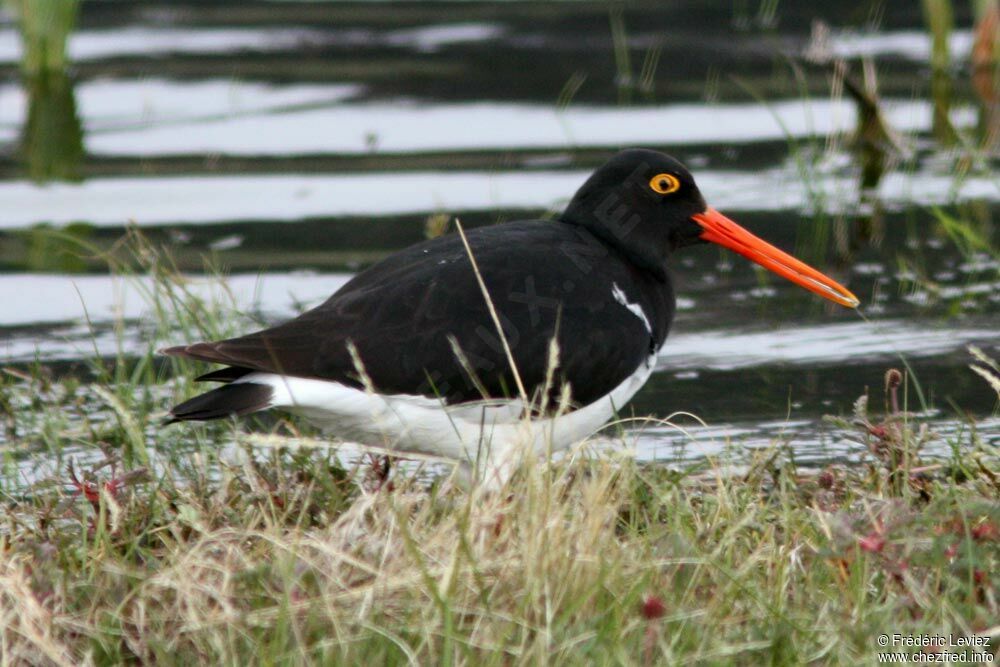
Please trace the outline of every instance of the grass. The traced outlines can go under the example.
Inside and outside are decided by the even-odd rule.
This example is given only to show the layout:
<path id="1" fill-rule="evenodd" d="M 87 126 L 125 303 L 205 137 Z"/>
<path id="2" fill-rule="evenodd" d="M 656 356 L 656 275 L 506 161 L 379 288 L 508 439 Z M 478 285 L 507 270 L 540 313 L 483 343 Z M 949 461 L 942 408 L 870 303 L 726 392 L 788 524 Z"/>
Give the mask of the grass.
<path id="1" fill-rule="evenodd" d="M 586 458 L 523 469 L 504 495 L 470 495 L 441 485 L 428 491 L 409 479 L 372 493 L 353 483 L 327 450 L 253 452 L 210 473 L 209 459 L 169 467 L 154 479 L 84 483 L 77 497 L 56 489 L 8 504 L 0 581 L 4 649 L 8 659 L 34 661 L 43 655 L 58 664 L 144 662 L 163 664 L 219 663 L 454 664 L 675 664 L 680 662 L 801 664 L 810 661 L 855 664 L 873 662 L 879 632 L 945 634 L 993 633 L 998 610 L 993 577 L 998 569 L 998 487 L 986 474 L 928 476 L 919 495 L 897 498 L 879 470 L 837 470 L 804 478 L 782 457 L 760 457 L 738 478 L 715 466 L 695 478 L 621 459 Z"/>
<path id="2" fill-rule="evenodd" d="M 500 494 L 460 490 L 443 469 L 404 469 L 385 482 L 380 464 L 349 462 L 294 423 L 267 420 L 254 426 L 268 437 L 229 425 L 159 427 L 164 407 L 191 393 L 192 364 L 179 359 L 159 360 L 154 351 L 168 341 L 220 337 L 247 327 L 247 319 L 230 319 L 235 303 L 202 298 L 158 249 L 137 237 L 108 253 L 68 238 L 130 278 L 153 277 L 142 285 L 150 311 L 145 349 L 137 357 L 122 348 L 112 363 L 95 353 L 88 370 L 92 383 L 51 376 L 44 366 L 5 371 L 0 381 L 0 426 L 5 434 L 0 485 L 0 663 L 5 664 L 637 664 L 869 664 L 877 661 L 879 634 L 987 636 L 992 657 L 1000 640 L 996 574 L 1000 557 L 1000 480 L 997 453 L 981 443 L 974 423 L 946 443 L 950 456 L 926 457 L 923 446 L 943 440 L 906 411 L 905 389 L 913 382 L 898 375 L 888 379 L 884 410 L 877 395 L 859 400 L 849 418 L 830 419 L 840 438 L 855 438 L 864 464 L 803 471 L 787 446 L 675 468 L 638 463 L 630 456 L 583 448 L 549 466 L 529 459 Z M 651 88 L 660 50 L 651 47 L 634 83 L 622 14 L 611 14 L 621 101 Z M 936 211 L 940 230 L 968 259 L 993 247 L 987 225 Z M 981 353 L 971 359 L 987 393 L 996 382 L 996 363 Z M 559 103 L 567 105 L 586 77 L 581 73 L 569 81 Z M 761 23 L 774 14 L 775 1 L 761 4 Z M 428 220 L 428 235 L 437 234 L 448 219 Z M 814 182 L 813 164 L 801 162 L 803 180 Z M 22 474 L 36 458 L 41 461 L 27 481 Z"/>
<path id="3" fill-rule="evenodd" d="M 974 424 L 950 445 L 951 457 L 923 458 L 920 445 L 937 437 L 906 411 L 904 377 L 888 381 L 884 410 L 874 409 L 878 396 L 858 402 L 851 418 L 834 423 L 844 437 L 856 437 L 866 462 L 859 466 L 832 466 L 818 473 L 799 469 L 785 445 L 740 458 L 711 460 L 679 469 L 639 464 L 630 455 L 582 448 L 549 465 L 528 459 L 501 493 L 461 490 L 439 466 L 430 481 L 422 469 L 402 469 L 385 483 L 380 466 L 346 460 L 281 419 L 256 425 L 267 437 L 227 424 L 160 428 L 159 420 L 170 401 L 188 393 L 193 368 L 181 359 L 159 366 L 153 352 L 166 339 L 222 335 L 243 324 L 222 317 L 233 304 L 201 298 L 175 271 L 168 257 L 138 238 L 109 258 L 118 273 L 156 277 L 144 287 L 151 312 L 147 352 L 138 359 L 93 360 L 89 392 L 78 381 L 52 379 L 41 367 L 5 374 L 0 393 L 6 439 L 0 535 L 0 660 L 6 664 L 683 664 L 866 664 L 876 661 L 878 634 L 985 635 L 994 656 L 999 638 L 996 572 L 1000 571 L 1000 480 L 997 454 L 978 440 Z M 20 476 L 26 461 L 41 458 L 54 462 L 27 484 Z M 977 367 L 989 375 L 991 362 L 977 358 Z"/>
<path id="4" fill-rule="evenodd" d="M 23 72 L 30 77 L 36 76 L 45 72 L 64 71 L 68 64 L 66 49 L 67 38 L 75 26 L 79 9 L 79 0 L 5 0 L 5 4 L 12 10 L 17 18 L 23 51 L 21 62 Z"/>
<path id="5" fill-rule="evenodd" d="M 28 177 L 37 182 L 56 180 L 79 180 L 84 154 L 82 124 L 78 114 L 72 81 L 68 74 L 67 41 L 75 25 L 79 8 L 79 0 L 0 0 L 16 16 L 22 52 L 20 60 L 23 84 L 29 99 L 28 112 L 21 135 L 19 152 Z"/>

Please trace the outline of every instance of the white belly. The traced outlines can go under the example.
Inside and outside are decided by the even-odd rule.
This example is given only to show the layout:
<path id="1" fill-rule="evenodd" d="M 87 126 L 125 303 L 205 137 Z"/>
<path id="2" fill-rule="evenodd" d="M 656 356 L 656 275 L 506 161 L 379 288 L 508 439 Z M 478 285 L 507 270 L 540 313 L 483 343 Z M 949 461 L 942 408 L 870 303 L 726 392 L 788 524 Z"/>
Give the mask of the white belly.
<path id="1" fill-rule="evenodd" d="M 380 395 L 334 382 L 283 376 L 267 373 L 252 373 L 237 381 L 269 385 L 274 389 L 271 406 L 285 408 L 302 416 L 339 438 L 377 445 L 403 453 L 416 452 L 452 458 L 473 465 L 485 465 L 490 468 L 505 467 L 512 457 L 526 448 L 538 454 L 564 449 L 594 433 L 631 399 L 648 379 L 655 365 L 655 353 L 632 375 L 606 395 L 588 405 L 555 417 L 526 419 L 521 400 L 498 400 L 447 406 L 440 400 L 414 395 Z"/>

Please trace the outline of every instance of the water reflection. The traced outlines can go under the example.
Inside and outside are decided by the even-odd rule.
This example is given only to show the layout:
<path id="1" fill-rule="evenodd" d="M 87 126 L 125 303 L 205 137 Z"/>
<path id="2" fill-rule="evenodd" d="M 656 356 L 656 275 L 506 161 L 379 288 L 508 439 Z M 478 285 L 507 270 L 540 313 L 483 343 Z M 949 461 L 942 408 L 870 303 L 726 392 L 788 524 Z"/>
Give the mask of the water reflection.
<path id="1" fill-rule="evenodd" d="M 27 117 L 24 123 L 20 145 L 21 158 L 29 178 L 37 183 L 55 180 L 80 180 L 84 154 L 82 125 L 77 109 L 73 83 L 67 72 L 67 39 L 75 24 L 78 12 L 78 0 L 11 0 L 9 4 L 15 13 L 22 44 L 21 68 L 23 85 L 29 100 Z"/>
<path id="2" fill-rule="evenodd" d="M 87 241 L 93 236 L 94 228 L 86 223 L 74 223 L 59 229 L 54 229 L 47 225 L 35 226 L 18 234 L 23 247 L 17 248 L 22 255 L 25 268 L 32 271 L 57 272 L 72 274 L 81 273 L 87 270 L 89 263 L 84 251 Z"/>
<path id="3" fill-rule="evenodd" d="M 73 85 L 69 76 L 63 71 L 44 70 L 24 77 L 24 85 L 29 97 L 28 114 L 22 133 L 20 148 L 21 157 L 28 176 L 33 182 L 42 183 L 54 180 L 72 181 L 81 180 L 81 168 L 84 156 L 83 131 L 77 108 Z"/>
<path id="4" fill-rule="evenodd" d="M 843 93 L 855 104 L 855 128 L 851 143 L 851 165 L 858 175 L 856 214 L 850 222 L 839 216 L 832 224 L 832 246 L 829 242 L 831 225 L 826 223 L 823 215 L 829 208 L 819 209 L 816 223 L 808 229 L 816 262 L 830 247 L 839 266 L 848 267 L 866 247 L 879 248 L 885 236 L 884 218 L 886 212 L 885 181 L 898 179 L 900 165 L 906 165 L 908 171 L 926 169 L 941 171 L 933 165 L 936 159 L 955 160 L 948 150 L 930 154 L 928 141 L 921 144 L 922 154 L 916 153 L 917 137 L 904 137 L 899 131 L 911 133 L 912 128 L 898 126 L 877 91 L 876 72 L 869 47 L 847 52 L 835 48 L 829 27 L 818 21 L 813 24 L 812 38 L 803 55 L 806 61 L 833 72 L 831 97 L 838 100 Z M 930 51 L 924 56 L 931 68 L 929 87 L 930 104 L 927 130 L 937 148 L 950 149 L 960 142 L 967 149 L 957 156 L 957 177 L 950 188 L 951 195 L 958 191 L 980 157 L 973 147 L 978 146 L 989 150 L 995 145 L 999 121 L 997 97 L 998 56 L 1000 49 L 1000 5 L 980 2 L 976 28 L 966 40 L 956 40 L 950 3 L 946 0 L 928 0 L 922 5 L 929 34 L 922 39 L 930 44 Z M 950 63 L 967 59 L 971 63 L 972 85 L 979 99 L 976 125 L 959 120 L 961 106 L 956 104 L 954 97 L 956 83 Z M 816 162 L 829 159 L 836 150 L 828 144 L 825 150 L 817 152 Z M 847 56 L 860 57 L 857 65 L 864 77 L 858 77 L 847 60 Z M 922 242 L 911 235 L 907 244 Z M 919 195 L 911 192 L 910 197 L 915 201 Z M 902 253 L 896 260 L 907 262 Z"/>
<path id="5" fill-rule="evenodd" d="M 949 70 L 950 64 L 949 37 L 954 27 L 954 21 L 951 0 L 925 0 L 922 4 L 925 19 L 932 41 L 930 62 L 932 70 L 931 85 L 931 98 L 934 105 L 934 113 L 932 125 L 932 134 L 936 141 L 943 146 L 953 145 L 957 139 L 956 134 L 949 120 L 949 113 L 952 96 L 952 82 Z"/>
<path id="6" fill-rule="evenodd" d="M 854 155 L 859 167 L 858 209 L 861 213 L 851 226 L 844 225 L 837 237 L 839 241 L 837 257 L 843 266 L 851 264 L 857 251 L 868 245 L 879 247 L 884 236 L 884 205 L 878 193 L 879 187 L 886 172 L 897 164 L 905 150 L 901 139 L 887 121 L 878 95 L 874 68 L 869 61 L 863 64 L 864 82 L 860 82 L 850 73 L 846 64 L 842 61 L 836 64 L 835 71 L 844 88 L 855 103 L 857 124 L 854 135 Z"/>
<path id="7" fill-rule="evenodd" d="M 621 145 L 644 144 L 669 150 L 692 166 L 708 199 L 782 247 L 804 242 L 805 256 L 855 288 L 880 324 L 856 324 L 853 313 L 831 313 L 791 286 L 764 282 L 751 267 L 703 250 L 674 266 L 684 299 L 660 369 L 632 407 L 639 414 L 663 414 L 685 407 L 713 420 L 741 420 L 766 443 L 778 436 L 759 420 L 793 414 L 799 430 L 823 413 L 846 411 L 864 384 L 877 384 L 886 365 L 904 353 L 935 403 L 989 414 L 994 404 L 965 366 L 963 344 L 977 342 L 996 352 L 997 265 L 982 245 L 960 244 L 968 230 L 989 239 L 1000 201 L 995 177 L 981 171 L 956 179 L 953 150 L 936 151 L 935 125 L 992 143 L 997 138 L 996 19 L 981 18 L 977 30 L 960 29 L 945 40 L 951 64 L 972 64 L 975 99 L 963 72 L 954 67 L 930 99 L 930 37 L 915 29 L 920 10 L 889 2 L 879 32 L 851 33 L 847 5 L 829 2 L 821 11 L 834 25 L 823 70 L 788 76 L 783 50 L 801 47 L 817 7 L 803 0 L 766 4 L 781 15 L 752 19 L 725 3 L 644 3 L 609 15 L 607 3 L 387 3 L 292 2 L 253 8 L 233 0 L 186 4 L 179 13 L 169 1 L 84 3 L 88 23 L 69 45 L 76 69 L 69 72 L 65 41 L 75 17 L 76 0 L 0 0 L 18 8 L 24 49 L 18 49 L 13 30 L 0 25 L 0 69 L 13 75 L 15 58 L 22 60 L 21 89 L 0 89 L 0 130 L 6 143 L 21 134 L 20 163 L 1 160 L 0 303 L 0 344 L 8 363 L 40 360 L 58 369 L 94 355 L 143 354 L 149 347 L 142 296 L 135 286 L 98 274 L 131 219 L 173 250 L 179 268 L 202 273 L 207 253 L 229 272 L 239 301 L 273 319 L 292 315 L 299 301 L 313 303 L 335 290 L 352 271 L 423 237 L 429 215 L 458 215 L 470 227 L 559 208 L 593 168 Z M 846 58 L 851 68 L 830 95 L 831 58 Z M 945 207 L 965 225 L 933 225 L 930 207 Z M 920 264 L 905 274 L 896 268 L 905 256 Z M 30 184 L 23 173 L 36 182 L 85 179 L 85 183 Z M 880 66 L 881 97 L 868 58 Z"/>
<path id="8" fill-rule="evenodd" d="M 950 115 L 953 86 L 951 75 L 946 69 L 934 69 L 931 78 L 931 96 L 934 112 L 932 123 L 932 135 L 936 142 L 942 146 L 951 146 L 956 143 L 957 135 L 955 130 L 950 121 Z"/>
<path id="9" fill-rule="evenodd" d="M 978 128 L 984 149 L 991 150 L 995 148 L 1000 137 L 1000 93 L 998 83 L 1000 75 L 1000 11 L 1000 4 L 993 2 L 977 4 L 981 12 L 977 18 L 974 42 L 971 57 L 973 88 L 980 102 L 980 120 Z"/>

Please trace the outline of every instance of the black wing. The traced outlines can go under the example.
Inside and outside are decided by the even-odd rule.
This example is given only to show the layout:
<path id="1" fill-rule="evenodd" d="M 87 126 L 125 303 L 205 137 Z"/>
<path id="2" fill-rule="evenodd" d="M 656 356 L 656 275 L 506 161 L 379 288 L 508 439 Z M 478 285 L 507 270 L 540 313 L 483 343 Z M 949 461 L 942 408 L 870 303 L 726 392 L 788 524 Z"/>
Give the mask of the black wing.
<path id="1" fill-rule="evenodd" d="M 199 378 L 227 382 L 253 371 L 332 380 L 358 386 L 362 383 L 349 347 L 354 346 L 366 374 L 380 393 L 442 396 L 450 403 L 518 395 L 508 360 L 460 237 L 451 235 L 409 247 L 362 272 L 319 306 L 283 324 L 244 337 L 172 348 L 165 353 L 229 365 Z M 555 384 L 570 383 L 574 403 L 587 404 L 601 397 L 627 378 L 664 341 L 674 309 L 670 286 L 631 267 L 622 257 L 578 226 L 538 221 L 498 225 L 469 231 L 467 237 L 498 314 L 522 381 L 532 399 L 545 382 L 550 341 L 557 336 L 560 352 Z M 615 286 L 645 313 L 648 324 L 612 296 Z"/>

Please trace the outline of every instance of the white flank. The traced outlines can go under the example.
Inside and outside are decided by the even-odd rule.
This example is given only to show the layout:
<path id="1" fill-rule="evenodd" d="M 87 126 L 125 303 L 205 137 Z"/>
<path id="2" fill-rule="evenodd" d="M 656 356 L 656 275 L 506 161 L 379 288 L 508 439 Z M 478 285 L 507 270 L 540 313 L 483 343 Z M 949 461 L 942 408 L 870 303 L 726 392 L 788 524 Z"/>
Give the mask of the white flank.
<path id="1" fill-rule="evenodd" d="M 415 452 L 452 458 L 468 465 L 475 465 L 496 483 L 505 479 L 516 456 L 527 449 L 539 455 L 564 449 L 594 433 L 632 398 L 648 379 L 654 368 L 656 356 L 652 355 L 631 375 L 609 393 L 592 403 L 557 417 L 528 419 L 524 417 L 523 404 L 519 399 L 485 401 L 448 406 L 436 399 L 413 395 L 381 395 L 329 381 L 282 376 L 269 373 L 252 373 L 237 381 L 268 385 L 274 390 L 270 407 L 281 407 L 301 415 L 338 438 L 382 446 L 401 452 Z"/>
<path id="2" fill-rule="evenodd" d="M 641 319 L 648 333 L 652 334 L 652 329 L 649 321 L 644 311 L 638 303 L 633 303 L 628 301 L 626 295 L 617 283 L 613 283 L 612 295 L 617 302 L 625 307 L 631 312 Z"/>

